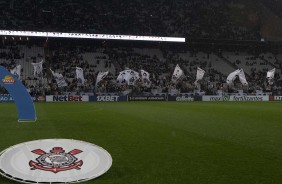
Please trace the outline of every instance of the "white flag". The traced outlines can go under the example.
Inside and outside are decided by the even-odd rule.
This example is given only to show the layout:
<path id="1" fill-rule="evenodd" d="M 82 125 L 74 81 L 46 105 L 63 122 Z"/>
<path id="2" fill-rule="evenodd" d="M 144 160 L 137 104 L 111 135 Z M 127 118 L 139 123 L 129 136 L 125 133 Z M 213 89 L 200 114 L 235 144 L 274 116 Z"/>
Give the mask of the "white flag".
<path id="1" fill-rule="evenodd" d="M 124 72 L 126 71 L 121 71 L 123 72 L 120 72 L 117 78 L 117 84 L 121 85 L 124 84 L 125 84 L 125 82 L 124 77 L 126 73 Z"/>
<path id="2" fill-rule="evenodd" d="M 238 74 L 240 82 L 244 85 L 248 85 L 248 81 L 247 83 L 246 79 L 243 69 L 241 69 L 239 74 Z"/>
<path id="3" fill-rule="evenodd" d="M 151 86 L 150 75 L 147 71 L 143 70 L 141 70 L 141 78 L 144 85 L 144 86 L 149 87 Z"/>
<path id="4" fill-rule="evenodd" d="M 171 81 L 174 83 L 176 83 L 177 80 L 180 79 L 180 78 L 183 74 L 183 72 L 181 68 L 180 68 L 178 64 L 177 64 L 174 70 L 174 73 L 173 73 Z"/>
<path id="5" fill-rule="evenodd" d="M 77 85 L 79 86 L 83 86 L 85 81 L 83 73 L 83 69 L 79 67 L 76 67 L 76 73 Z"/>
<path id="6" fill-rule="evenodd" d="M 128 70 L 124 70 L 125 72 L 124 79 L 128 85 L 128 83 L 131 77 L 131 71 L 129 68 Z"/>
<path id="7" fill-rule="evenodd" d="M 21 80 L 21 65 L 17 65 L 15 68 L 10 71 L 12 74 L 16 76 L 18 80 Z"/>
<path id="8" fill-rule="evenodd" d="M 124 80 L 124 76 L 127 74 L 125 73 L 127 72 L 124 71 L 120 72 L 117 78 L 117 84 L 122 85 L 126 83 L 125 78 Z"/>
<path id="9" fill-rule="evenodd" d="M 50 70 L 52 73 L 53 77 L 54 77 L 59 88 L 64 87 L 68 85 L 65 80 L 62 74 L 53 72 L 51 69 Z"/>
<path id="10" fill-rule="evenodd" d="M 273 79 L 274 78 L 275 70 L 276 70 L 274 67 L 273 69 L 267 72 L 267 78 L 269 79 Z"/>
<path id="11" fill-rule="evenodd" d="M 273 82 L 275 71 L 276 70 L 274 67 L 273 69 L 267 72 L 267 78 L 270 85 L 272 85 L 274 81 Z"/>
<path id="12" fill-rule="evenodd" d="M 199 80 L 202 80 L 203 76 L 204 76 L 205 72 L 204 70 L 198 67 L 197 68 L 196 81 L 194 82 L 196 85 Z"/>
<path id="13" fill-rule="evenodd" d="M 43 77 L 43 69 L 42 65 L 43 63 L 43 59 L 41 62 L 37 63 L 30 63 L 33 65 L 34 69 L 34 77 L 39 78 L 37 79 L 42 79 Z"/>
<path id="14" fill-rule="evenodd" d="M 234 83 L 233 82 L 238 74 L 240 73 L 240 69 L 237 69 L 237 70 L 233 72 L 228 75 L 227 79 L 226 83 L 227 81 L 227 85 L 228 84 Z"/>
<path id="15" fill-rule="evenodd" d="M 140 79 L 139 78 L 139 73 L 135 71 L 128 69 L 129 70 L 125 70 L 119 73 L 119 76 L 117 78 L 117 84 L 121 85 L 126 84 L 131 85 L 135 85 L 136 80 Z"/>
<path id="16" fill-rule="evenodd" d="M 126 72 L 130 75 L 125 75 L 129 78 L 128 79 L 127 81 L 128 85 L 135 85 L 135 83 L 140 77 L 139 78 L 139 73 L 135 71 L 131 70 Z"/>
<path id="17" fill-rule="evenodd" d="M 97 84 L 107 76 L 109 72 L 107 71 L 105 72 L 99 72 L 97 76 L 96 83 L 96 87 L 97 85 Z"/>

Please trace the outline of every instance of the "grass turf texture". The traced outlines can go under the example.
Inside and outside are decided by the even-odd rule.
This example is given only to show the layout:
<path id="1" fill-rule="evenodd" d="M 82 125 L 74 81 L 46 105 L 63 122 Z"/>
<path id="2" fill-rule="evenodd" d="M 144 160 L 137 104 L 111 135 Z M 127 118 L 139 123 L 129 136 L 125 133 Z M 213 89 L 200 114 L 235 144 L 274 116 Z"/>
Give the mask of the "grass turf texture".
<path id="1" fill-rule="evenodd" d="M 282 183 L 282 104 L 272 102 L 221 102 L 217 103 L 211 102 L 190 102 L 186 103 L 170 102 L 120 102 L 118 103 L 37 103 L 36 107 L 38 119 L 37 123 L 18 123 L 15 105 L 11 103 L 0 103 L 1 133 L 0 150 L 19 143 L 36 139 L 57 138 L 67 138 L 81 140 L 93 143 L 102 147 L 109 151 L 113 158 L 113 165 L 107 173 L 99 178 L 85 183 L 106 184 L 123 184 L 127 183 L 154 184 L 190 183 L 195 184 L 221 184 L 244 183 L 248 184 L 271 183 Z M 0 184 L 8 184 L 15 183 L 4 178 L 0 178 Z"/>

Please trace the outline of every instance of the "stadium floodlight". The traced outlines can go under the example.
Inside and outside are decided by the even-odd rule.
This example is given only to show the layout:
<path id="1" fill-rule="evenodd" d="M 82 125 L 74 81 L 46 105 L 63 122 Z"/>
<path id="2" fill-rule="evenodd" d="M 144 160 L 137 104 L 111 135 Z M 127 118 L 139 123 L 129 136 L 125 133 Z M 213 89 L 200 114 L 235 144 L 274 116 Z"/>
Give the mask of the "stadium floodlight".
<path id="1" fill-rule="evenodd" d="M 185 42 L 185 38 L 177 37 L 168 37 L 148 36 L 128 35 L 123 35 L 103 34 L 98 34 L 78 33 L 73 33 L 53 32 L 48 32 L 28 31 L 22 31 L 4 30 L 0 30 L 0 35 L 7 36 L 19 36 L 40 37 L 45 37 L 66 38 L 73 38 L 94 39 L 99 39 L 114 40 L 118 40 L 139 41 L 147 41 L 168 42 Z"/>

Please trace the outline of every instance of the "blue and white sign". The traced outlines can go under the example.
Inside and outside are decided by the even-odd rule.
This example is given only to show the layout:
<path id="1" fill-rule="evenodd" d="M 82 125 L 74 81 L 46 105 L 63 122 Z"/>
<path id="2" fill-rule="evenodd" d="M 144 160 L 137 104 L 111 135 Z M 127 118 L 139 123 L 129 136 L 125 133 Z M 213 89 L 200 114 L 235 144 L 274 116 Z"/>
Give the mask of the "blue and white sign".
<path id="1" fill-rule="evenodd" d="M 36 121 L 36 115 L 34 106 L 33 101 L 30 95 L 27 91 L 24 85 L 13 75 L 7 70 L 4 67 L 0 66 L 0 85 L 4 87 L 9 93 L 14 101 L 15 101 L 18 113 L 18 121 Z"/>

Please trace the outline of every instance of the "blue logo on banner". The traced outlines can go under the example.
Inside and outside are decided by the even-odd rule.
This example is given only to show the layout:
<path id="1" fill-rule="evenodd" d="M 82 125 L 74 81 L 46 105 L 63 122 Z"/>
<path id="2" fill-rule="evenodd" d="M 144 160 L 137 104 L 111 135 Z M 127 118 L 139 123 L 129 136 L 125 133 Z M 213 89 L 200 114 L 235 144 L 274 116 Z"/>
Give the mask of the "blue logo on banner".
<path id="1" fill-rule="evenodd" d="M 13 75 L 7 70 L 4 67 L 0 66 L 0 85 L 4 87 L 9 93 L 15 101 L 18 113 L 18 121 L 36 121 L 36 115 L 34 105 L 31 97 L 27 91 L 25 87 L 21 82 L 17 80 L 15 76 Z"/>

